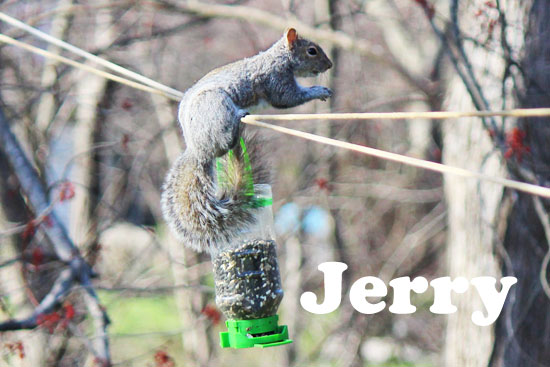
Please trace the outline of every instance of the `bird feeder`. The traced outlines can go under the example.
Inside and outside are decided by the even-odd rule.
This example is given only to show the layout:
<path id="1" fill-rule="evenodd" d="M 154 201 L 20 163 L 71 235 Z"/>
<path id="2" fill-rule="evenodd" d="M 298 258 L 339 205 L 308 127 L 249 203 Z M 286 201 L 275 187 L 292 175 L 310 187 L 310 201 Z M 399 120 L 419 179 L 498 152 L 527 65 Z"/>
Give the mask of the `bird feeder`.
<path id="1" fill-rule="evenodd" d="M 226 323 L 227 331 L 220 333 L 220 345 L 225 348 L 271 347 L 291 343 L 286 325 L 279 325 L 277 311 L 283 297 L 283 293 L 277 257 L 273 221 L 271 186 L 267 184 L 254 184 L 250 212 L 254 219 L 253 223 L 244 229 L 231 242 L 212 254 L 216 299 L 216 303 L 227 319 Z M 240 141 L 244 149 L 244 141 Z M 243 149 L 247 161 L 246 151 Z"/>

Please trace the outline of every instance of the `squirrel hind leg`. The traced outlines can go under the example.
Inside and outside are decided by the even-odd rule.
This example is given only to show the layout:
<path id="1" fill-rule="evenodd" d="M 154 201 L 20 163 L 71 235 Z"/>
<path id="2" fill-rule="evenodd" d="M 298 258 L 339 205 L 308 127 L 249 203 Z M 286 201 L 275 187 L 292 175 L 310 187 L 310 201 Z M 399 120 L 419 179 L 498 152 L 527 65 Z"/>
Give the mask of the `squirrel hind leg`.
<path id="1" fill-rule="evenodd" d="M 193 150 L 197 151 L 203 156 L 217 157 L 222 156 L 235 146 L 239 139 L 240 127 L 240 120 L 244 111 L 237 107 L 231 99 L 224 91 L 215 89 L 213 90 L 203 90 L 190 97 L 181 116 L 181 122 L 188 147 L 192 146 Z"/>

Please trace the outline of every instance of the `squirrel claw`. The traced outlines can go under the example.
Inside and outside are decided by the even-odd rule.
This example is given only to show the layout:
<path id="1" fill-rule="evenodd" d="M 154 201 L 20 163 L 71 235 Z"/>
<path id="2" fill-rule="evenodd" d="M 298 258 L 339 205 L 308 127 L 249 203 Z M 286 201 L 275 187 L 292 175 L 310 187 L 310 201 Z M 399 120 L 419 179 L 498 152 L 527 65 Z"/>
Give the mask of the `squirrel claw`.
<path id="1" fill-rule="evenodd" d="M 310 89 L 316 99 L 320 99 L 321 101 L 325 101 L 333 95 L 333 94 L 332 90 L 326 87 L 322 86 L 314 86 L 310 88 Z"/>

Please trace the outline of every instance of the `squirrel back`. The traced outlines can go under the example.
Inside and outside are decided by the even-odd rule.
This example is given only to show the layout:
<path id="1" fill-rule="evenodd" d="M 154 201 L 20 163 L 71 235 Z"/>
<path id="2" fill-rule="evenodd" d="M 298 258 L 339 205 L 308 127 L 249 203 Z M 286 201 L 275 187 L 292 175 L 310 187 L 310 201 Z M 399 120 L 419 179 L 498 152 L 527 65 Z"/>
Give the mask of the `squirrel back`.
<path id="1" fill-rule="evenodd" d="M 252 197 L 246 194 L 250 184 L 250 178 L 245 173 L 245 154 L 238 143 L 242 135 L 251 161 L 253 184 L 269 183 L 267 170 L 260 151 L 262 143 L 255 136 L 242 133 L 241 119 L 248 113 L 245 109 L 263 100 L 278 108 L 293 107 L 314 99 L 324 100 L 332 95 L 330 89 L 321 86 L 303 87 L 296 81 L 295 76 L 314 76 L 329 69 L 332 64 L 321 48 L 316 44 L 299 36 L 291 27 L 271 48 L 253 57 L 241 60 L 214 70 L 201 79 L 185 93 L 180 105 L 178 115 L 186 144 L 186 149 L 177 160 L 166 177 L 161 202 L 164 216 L 172 230 L 184 244 L 199 251 L 212 250 L 227 243 L 253 220 Z M 215 165 L 216 158 L 224 155 L 231 149 L 235 152 L 231 170 L 226 170 L 227 181 L 222 185 L 216 182 Z"/>

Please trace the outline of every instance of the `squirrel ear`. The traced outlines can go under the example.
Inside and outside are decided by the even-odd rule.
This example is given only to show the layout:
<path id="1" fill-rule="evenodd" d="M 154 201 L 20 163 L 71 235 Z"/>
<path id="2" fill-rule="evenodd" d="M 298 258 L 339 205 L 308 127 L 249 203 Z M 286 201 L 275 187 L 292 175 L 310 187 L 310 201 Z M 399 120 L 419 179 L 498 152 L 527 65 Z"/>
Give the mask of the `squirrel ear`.
<path id="1" fill-rule="evenodd" d="M 293 48 L 296 42 L 298 36 L 296 30 L 293 28 L 289 28 L 285 31 L 286 43 L 288 48 L 291 49 Z"/>

